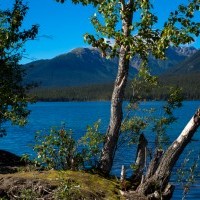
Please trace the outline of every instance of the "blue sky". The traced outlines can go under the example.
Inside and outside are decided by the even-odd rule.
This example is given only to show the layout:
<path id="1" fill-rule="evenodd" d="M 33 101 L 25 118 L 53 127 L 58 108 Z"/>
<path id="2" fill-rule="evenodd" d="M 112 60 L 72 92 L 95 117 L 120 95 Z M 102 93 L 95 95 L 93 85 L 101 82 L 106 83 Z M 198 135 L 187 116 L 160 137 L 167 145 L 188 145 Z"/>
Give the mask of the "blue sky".
<path id="1" fill-rule="evenodd" d="M 69 0 L 64 4 L 60 4 L 53 0 L 25 0 L 29 6 L 29 10 L 23 25 L 24 28 L 28 28 L 33 24 L 38 24 L 40 25 L 38 38 L 34 41 L 30 41 L 25 46 L 28 59 L 23 58 L 22 63 L 30 62 L 30 59 L 44 59 L 51 58 L 60 54 L 68 52 L 74 48 L 79 47 L 88 46 L 83 40 L 83 36 L 85 32 L 91 33 L 95 33 L 91 23 L 90 22 L 90 18 L 96 11 L 91 7 L 84 7 L 80 5 L 73 5 Z M 178 4 L 187 2 L 187 0 L 153 0 L 155 7 L 155 12 L 159 18 L 159 26 L 164 22 L 168 15 L 170 11 L 175 9 Z M 0 6 L 4 8 L 11 5 L 14 0 L 0 0 Z M 199 39 L 192 45 L 200 49 L 200 41 Z"/>

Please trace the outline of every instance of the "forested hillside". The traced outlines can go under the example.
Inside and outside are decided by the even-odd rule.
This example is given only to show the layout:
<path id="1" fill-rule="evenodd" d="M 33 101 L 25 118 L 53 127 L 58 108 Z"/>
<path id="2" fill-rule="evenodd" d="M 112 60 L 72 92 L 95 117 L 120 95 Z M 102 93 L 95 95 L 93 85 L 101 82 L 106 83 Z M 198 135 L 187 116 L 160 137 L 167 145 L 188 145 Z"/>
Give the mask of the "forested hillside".
<path id="1" fill-rule="evenodd" d="M 50 60 L 42 60 L 33 62 L 24 66 L 28 69 L 27 80 L 39 83 L 39 87 L 31 91 L 31 95 L 35 96 L 42 101 L 77 101 L 100 100 L 110 100 L 113 88 L 114 79 L 117 73 L 117 59 L 109 60 L 101 56 L 100 52 L 95 49 L 83 48 L 77 48 L 69 53 L 58 56 Z M 200 90 L 199 92 L 200 84 L 199 82 L 200 78 L 200 51 L 192 47 L 190 48 L 172 48 L 168 49 L 168 59 L 164 61 L 157 60 L 150 56 L 149 61 L 149 65 L 151 66 L 151 70 L 154 74 L 158 73 L 160 78 L 161 87 L 146 96 L 147 99 L 165 99 L 167 92 L 166 87 L 172 85 L 182 87 L 185 100 L 186 99 L 200 99 Z M 139 67 L 140 60 L 136 57 L 131 60 L 131 72 L 129 78 L 130 83 L 135 74 L 136 74 Z M 128 99 L 132 96 L 132 90 L 129 82 L 129 86 L 126 90 L 125 98 Z"/>
<path id="2" fill-rule="evenodd" d="M 187 59 L 182 62 L 178 64 L 167 73 L 172 74 L 178 74 L 176 75 L 180 74 L 191 73 L 196 73 L 196 72 L 200 73 L 200 51 L 197 51 L 197 52 Z"/>
<path id="3" fill-rule="evenodd" d="M 97 84 L 108 83 L 114 81 L 115 77 L 117 73 L 117 63 L 116 59 L 112 60 L 109 60 L 101 56 L 100 52 L 95 49 L 85 48 L 77 48 L 68 53 L 58 56 L 50 60 L 41 60 L 30 63 L 24 66 L 26 69 L 27 75 L 26 79 L 28 82 L 31 81 L 38 82 L 41 86 L 48 87 L 53 87 L 74 86 L 87 85 L 96 83 Z M 134 75 L 138 71 L 133 68 L 130 71 L 130 77 Z"/>
<path id="4" fill-rule="evenodd" d="M 33 62 L 24 65 L 27 74 L 26 78 L 26 82 L 30 82 L 33 81 L 38 83 L 44 87 L 53 87 L 76 86 L 80 86 L 94 84 L 103 84 L 113 82 L 116 76 L 117 72 L 117 58 L 113 59 L 107 59 L 101 55 L 101 54 L 97 49 L 93 48 L 76 48 L 70 52 L 65 54 L 60 55 L 52 59 L 48 60 L 40 60 Z M 152 74 L 162 74 L 168 70 L 173 68 L 178 64 L 196 53 L 197 49 L 190 47 L 183 47 L 175 48 L 170 47 L 167 51 L 167 60 L 158 60 L 151 56 L 149 58 L 149 65 L 151 69 Z M 130 64 L 130 73 L 129 78 L 133 78 L 133 75 L 136 74 L 141 63 L 140 58 L 136 56 L 131 59 Z"/>
<path id="5" fill-rule="evenodd" d="M 81 101 L 104 100 L 110 100 L 113 88 L 113 83 L 108 84 L 96 84 L 85 86 L 63 87 L 55 88 L 57 87 L 51 88 L 37 88 L 31 91 L 31 95 L 36 96 L 38 100 L 43 101 Z M 189 99 L 191 100 L 196 99 L 200 99 L 200 73 L 190 73 L 192 74 L 174 75 L 165 75 L 160 76 L 159 80 L 161 84 L 161 87 L 155 90 L 146 96 L 147 99 L 154 99 L 156 100 L 161 99 L 165 99 L 167 95 L 167 86 L 178 86 L 183 88 L 183 94 L 185 99 Z M 132 94 L 132 90 L 130 86 L 130 80 L 126 92 L 125 98 L 129 100 Z"/>

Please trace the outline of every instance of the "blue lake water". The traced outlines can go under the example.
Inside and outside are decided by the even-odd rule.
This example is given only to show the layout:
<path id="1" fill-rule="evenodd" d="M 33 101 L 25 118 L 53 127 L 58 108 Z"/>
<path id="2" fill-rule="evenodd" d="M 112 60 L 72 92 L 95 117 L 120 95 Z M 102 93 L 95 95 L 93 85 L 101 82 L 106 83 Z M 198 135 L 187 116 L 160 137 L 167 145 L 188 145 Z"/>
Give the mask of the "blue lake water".
<path id="1" fill-rule="evenodd" d="M 75 138 L 80 138 L 86 131 L 87 125 L 91 125 L 100 118 L 101 120 L 101 131 L 106 133 L 110 111 L 110 102 L 44 102 L 40 102 L 29 106 L 31 113 L 29 117 L 29 122 L 26 126 L 21 128 L 7 124 L 7 136 L 0 139 L 0 149 L 4 149 L 20 155 L 26 153 L 33 154 L 32 150 L 29 146 L 34 144 L 34 135 L 37 130 L 47 130 L 53 126 L 60 126 L 63 121 L 66 125 L 66 127 L 73 130 Z M 176 138 L 197 109 L 200 105 L 200 101 L 185 101 L 181 109 L 176 110 L 175 116 L 180 117 L 178 121 L 167 130 L 171 141 Z M 127 168 L 127 173 L 131 174 L 130 165 L 134 160 L 134 153 L 136 150 L 136 146 L 131 146 L 120 150 L 117 152 L 112 171 L 113 175 L 119 176 L 121 165 L 125 165 Z M 189 149 L 193 149 L 196 156 L 200 152 L 199 143 L 200 137 L 199 130 L 195 135 L 192 142 L 191 142 L 182 156 L 186 155 Z M 187 196 L 187 199 L 195 200 L 200 198 L 200 179 L 197 179 L 195 184 L 191 188 L 191 190 Z M 146 108 L 155 107 L 158 109 L 157 114 L 161 113 L 160 109 L 164 102 L 152 101 L 143 103 L 142 106 Z M 182 195 L 182 185 L 175 183 L 177 186 L 174 194 L 173 199 L 181 199 Z M 176 182 L 176 171 L 180 166 L 180 162 L 176 165 L 171 182 Z M 148 133 L 148 138 L 152 138 L 151 133 Z"/>

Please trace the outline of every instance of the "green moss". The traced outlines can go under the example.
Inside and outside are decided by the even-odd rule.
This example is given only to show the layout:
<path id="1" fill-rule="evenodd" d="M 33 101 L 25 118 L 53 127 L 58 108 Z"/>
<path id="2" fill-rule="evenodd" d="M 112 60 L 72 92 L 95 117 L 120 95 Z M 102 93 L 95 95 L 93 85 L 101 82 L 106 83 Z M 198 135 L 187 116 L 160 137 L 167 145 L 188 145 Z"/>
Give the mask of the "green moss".
<path id="1" fill-rule="evenodd" d="M 70 186 L 72 190 L 71 190 L 69 194 L 72 195 L 72 192 L 78 199 L 77 195 L 81 195 L 85 199 L 106 199 L 113 200 L 122 199 L 122 197 L 120 197 L 119 190 L 119 185 L 117 181 L 116 180 L 108 179 L 102 177 L 96 174 L 92 174 L 81 171 L 59 171 L 49 170 L 51 171 L 46 171 L 40 172 L 36 171 L 28 172 L 19 172 L 14 174 L 4 175 L 5 176 L 11 176 L 20 178 L 31 179 L 38 179 L 43 181 L 47 181 L 54 185 L 56 185 L 59 187 L 64 184 L 69 184 L 69 180 L 70 182 Z"/>

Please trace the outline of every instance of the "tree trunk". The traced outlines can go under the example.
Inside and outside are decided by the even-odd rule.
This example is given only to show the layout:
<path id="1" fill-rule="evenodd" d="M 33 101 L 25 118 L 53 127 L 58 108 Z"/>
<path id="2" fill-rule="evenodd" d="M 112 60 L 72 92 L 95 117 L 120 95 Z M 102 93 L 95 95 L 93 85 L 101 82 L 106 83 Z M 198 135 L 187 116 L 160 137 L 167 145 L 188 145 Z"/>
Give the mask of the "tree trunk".
<path id="1" fill-rule="evenodd" d="M 141 134 L 139 138 L 139 142 L 137 150 L 137 154 L 135 164 L 136 170 L 135 168 L 134 174 L 131 178 L 131 182 L 137 187 L 141 182 L 143 182 L 144 169 L 145 169 L 147 154 L 147 146 L 148 142 L 145 137 L 144 134 Z"/>
<path id="2" fill-rule="evenodd" d="M 147 195 L 156 192 L 154 191 L 159 191 L 163 192 L 166 188 L 170 178 L 171 172 L 176 162 L 183 151 L 187 145 L 191 140 L 194 134 L 198 128 L 200 124 L 200 109 L 198 109 L 198 110 L 188 123 L 179 136 L 172 144 L 167 150 L 161 159 L 160 163 L 157 169 L 153 175 L 137 188 L 137 192 Z"/>
<path id="3" fill-rule="evenodd" d="M 150 163 L 146 174 L 145 176 L 145 180 L 149 179 L 156 171 L 159 165 L 159 164 L 164 152 L 162 149 L 157 149 L 155 153 L 153 158 Z"/>
<path id="4" fill-rule="evenodd" d="M 127 48 L 126 48 L 122 46 L 120 50 L 120 54 L 118 70 L 118 74 L 115 83 L 111 101 L 111 112 L 110 121 L 107 132 L 106 139 L 102 152 L 100 163 L 100 167 L 101 171 L 105 174 L 109 174 L 110 171 L 112 167 L 116 146 L 118 141 L 119 133 L 123 116 L 122 107 L 122 106 L 124 95 L 125 88 L 128 76 L 129 64 L 129 60 L 126 59 L 127 52 Z"/>
<path id="5" fill-rule="evenodd" d="M 112 167 L 114 157 L 118 140 L 119 136 L 119 133 L 123 116 L 122 107 L 125 89 L 128 77 L 129 65 L 129 58 L 127 58 L 127 56 L 129 52 L 129 46 L 122 44 L 121 48 L 120 49 L 119 56 L 118 73 L 115 81 L 114 88 L 111 101 L 111 111 L 110 120 L 106 136 L 106 139 L 103 147 L 100 161 L 100 165 L 99 167 L 102 173 L 107 174 L 109 174 Z M 132 12 L 133 6 L 133 2 L 132 0 L 127 4 L 125 4 L 125 1 L 121 1 L 121 9 L 124 14 L 122 21 L 122 28 L 125 38 L 129 37 L 131 32 L 130 28 L 129 28 L 132 24 L 133 10 Z"/>

